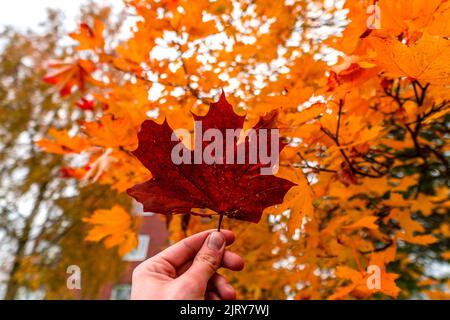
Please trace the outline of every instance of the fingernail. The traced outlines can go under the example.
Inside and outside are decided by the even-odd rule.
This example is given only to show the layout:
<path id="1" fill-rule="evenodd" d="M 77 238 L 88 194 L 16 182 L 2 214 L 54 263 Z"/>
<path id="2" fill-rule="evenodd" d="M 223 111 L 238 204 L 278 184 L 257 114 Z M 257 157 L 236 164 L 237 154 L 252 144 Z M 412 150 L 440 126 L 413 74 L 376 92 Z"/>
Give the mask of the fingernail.
<path id="1" fill-rule="evenodd" d="M 219 250 L 221 249 L 223 245 L 225 240 L 223 235 L 219 232 L 212 232 L 208 238 L 207 246 L 211 249 L 215 250 Z"/>

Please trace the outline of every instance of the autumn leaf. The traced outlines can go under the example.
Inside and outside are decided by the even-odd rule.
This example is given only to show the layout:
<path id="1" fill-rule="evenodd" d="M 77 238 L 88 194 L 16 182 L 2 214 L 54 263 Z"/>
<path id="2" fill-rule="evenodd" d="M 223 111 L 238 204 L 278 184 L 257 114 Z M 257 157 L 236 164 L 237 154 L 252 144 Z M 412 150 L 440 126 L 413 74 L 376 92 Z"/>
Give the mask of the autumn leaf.
<path id="1" fill-rule="evenodd" d="M 333 67 L 328 80 L 328 84 L 331 89 L 335 89 L 339 86 L 342 86 L 344 90 L 351 90 L 352 87 L 358 86 L 367 81 L 373 78 L 379 71 L 375 64 L 365 61 L 353 56 L 351 56 L 342 63 Z"/>
<path id="2" fill-rule="evenodd" d="M 398 278 L 398 275 L 393 273 L 389 273 L 384 270 L 385 269 L 384 265 L 370 264 L 376 266 L 380 269 L 379 277 L 380 287 L 378 288 L 371 288 L 367 285 L 369 278 L 372 274 L 367 272 L 361 271 L 359 272 L 346 266 L 337 266 L 335 273 L 336 277 L 341 279 L 350 280 L 351 284 L 340 288 L 333 294 L 328 297 L 329 300 L 339 300 L 344 298 L 349 295 L 351 295 L 357 298 L 364 298 L 369 296 L 376 292 L 380 292 L 393 297 L 397 297 L 400 292 L 400 290 L 394 281 Z"/>
<path id="3" fill-rule="evenodd" d="M 429 22 L 432 17 L 436 15 L 436 10 L 439 8 L 443 1 L 439 0 L 397 0 L 395 1 L 379 1 L 380 10 L 382 14 L 381 21 L 381 27 L 386 31 L 388 31 L 393 34 L 412 34 L 416 31 L 422 30 Z M 445 24 L 445 21 L 441 21 L 441 24 Z"/>
<path id="4" fill-rule="evenodd" d="M 442 255 L 441 255 L 444 260 L 450 260 L 450 250 L 448 250 L 444 252 L 443 251 Z"/>
<path id="5" fill-rule="evenodd" d="M 412 219 L 410 212 L 405 210 L 394 209 L 391 213 L 387 218 L 396 220 L 402 228 L 402 230 L 396 232 L 396 235 L 398 238 L 408 242 L 420 245 L 428 245 L 436 242 L 437 238 L 430 234 L 425 234 L 417 235 L 417 233 L 423 233 L 425 230 L 424 226 L 417 220 Z"/>
<path id="6" fill-rule="evenodd" d="M 304 109 L 300 114 L 296 114 L 295 116 L 292 116 L 293 121 L 292 122 L 292 126 L 294 127 L 305 124 L 307 122 L 317 118 L 318 117 L 326 111 L 326 105 L 322 103 L 316 103 L 314 104 L 308 108 Z"/>
<path id="7" fill-rule="evenodd" d="M 351 224 L 344 227 L 343 228 L 352 230 L 353 229 L 367 228 L 368 229 L 378 229 L 378 225 L 375 223 L 378 219 L 377 217 L 371 216 L 366 216 Z"/>
<path id="8" fill-rule="evenodd" d="M 419 235 L 411 236 L 409 233 L 405 234 L 398 232 L 397 235 L 398 238 L 407 241 L 407 242 L 419 245 L 429 245 L 437 242 L 438 240 L 437 238 L 432 235 L 429 234 L 425 235 Z"/>
<path id="9" fill-rule="evenodd" d="M 339 169 L 336 174 L 337 179 L 342 182 L 345 186 L 349 186 L 353 184 L 357 184 L 358 181 L 354 173 L 351 169 L 350 165 L 346 162 L 342 162 Z"/>
<path id="10" fill-rule="evenodd" d="M 83 97 L 76 104 L 79 108 L 83 110 L 87 110 L 91 111 L 95 108 L 94 107 L 95 104 L 93 100 L 90 100 Z"/>
<path id="11" fill-rule="evenodd" d="M 431 116 L 427 118 L 427 119 L 423 122 L 427 124 L 431 123 L 436 120 L 450 113 L 450 107 L 449 107 L 442 109 L 443 110 L 437 112 Z"/>
<path id="12" fill-rule="evenodd" d="M 450 38 L 450 2 L 446 2 L 441 2 L 439 6 L 437 11 L 432 16 L 432 21 L 426 26 L 425 30 L 429 33 L 435 35 L 439 35 L 443 37 Z"/>
<path id="13" fill-rule="evenodd" d="M 281 203 L 285 194 L 294 184 L 287 180 L 270 175 L 260 175 L 260 168 L 264 165 L 259 161 L 255 164 L 226 164 L 225 151 L 221 157 L 224 164 L 174 164 L 171 158 L 172 149 L 181 142 L 171 140 L 172 130 L 165 120 L 162 126 L 153 121 L 145 121 L 139 133 L 139 147 L 133 153 L 152 174 L 153 178 L 145 183 L 134 186 L 128 190 L 128 194 L 144 205 L 144 210 L 163 214 L 178 213 L 189 213 L 192 208 L 207 208 L 235 219 L 249 221 L 257 223 L 260 219 L 263 211 L 266 207 Z M 203 132 L 195 132 L 196 139 L 208 129 L 215 128 L 219 130 L 225 135 L 226 129 L 243 129 L 244 117 L 235 114 L 231 105 L 227 101 L 223 93 L 217 103 L 212 103 L 206 116 L 200 116 L 194 115 L 194 120 L 202 122 Z M 261 129 L 270 129 L 274 124 L 275 116 L 270 114 L 268 118 L 261 118 L 254 128 L 259 137 Z M 181 153 L 190 155 L 194 159 L 194 150 L 190 150 L 183 146 Z M 237 159 L 237 144 L 235 139 L 234 144 L 234 159 Z M 208 147 L 209 143 L 204 143 L 202 150 Z"/>
<path id="14" fill-rule="evenodd" d="M 393 38 L 388 38 L 372 37 L 371 43 L 377 55 L 376 60 L 379 66 L 383 68 L 389 76 L 394 77 L 402 76 L 412 78 L 424 83 L 431 83 L 441 85 L 448 85 L 450 77 L 450 68 L 448 62 L 450 59 L 450 41 L 439 36 L 435 36 L 425 33 L 421 38 L 411 45 L 407 45 Z"/>
<path id="15" fill-rule="evenodd" d="M 47 63 L 47 67 L 54 70 L 46 74 L 43 79 L 46 83 L 57 86 L 62 97 L 66 96 L 72 93 L 75 86 L 80 90 L 84 90 L 86 82 L 89 80 L 91 74 L 96 68 L 94 64 L 90 61 L 81 59 L 77 60 L 71 59 L 67 59 L 62 61 L 58 60 L 52 60 Z"/>
<path id="16" fill-rule="evenodd" d="M 132 230 L 132 221 L 130 216 L 120 205 L 115 205 L 109 210 L 98 209 L 91 216 L 83 219 L 83 221 L 93 226 L 89 231 L 86 240 L 96 242 L 103 240 L 106 248 L 110 248 L 118 246 L 119 250 L 119 254 L 123 256 L 137 246 L 137 239 L 136 235 Z"/>
<path id="17" fill-rule="evenodd" d="M 137 129 L 133 127 L 129 119 L 123 118 L 115 118 L 110 115 L 104 115 L 99 121 L 85 122 L 83 126 L 83 131 L 87 134 L 92 137 L 93 144 L 104 147 L 109 148 L 122 147 L 128 150 L 132 150 L 136 148 L 137 141 L 136 134 Z"/>
<path id="18" fill-rule="evenodd" d="M 279 174 L 281 177 L 288 178 L 297 184 L 289 190 L 285 195 L 283 203 L 276 207 L 275 213 L 280 214 L 289 209 L 290 214 L 290 218 L 288 226 L 288 230 L 293 233 L 297 228 L 301 228 L 303 223 L 306 221 L 310 221 L 314 216 L 313 193 L 309 184 L 304 175 L 296 170 L 293 174 L 281 167 Z"/>
<path id="19" fill-rule="evenodd" d="M 88 146 L 88 142 L 85 139 L 78 136 L 70 136 L 66 130 L 59 131 L 53 128 L 51 128 L 48 133 L 53 139 L 52 140 L 44 138 L 36 141 L 36 145 L 38 146 L 47 152 L 58 154 L 62 154 L 79 153 L 83 151 Z"/>
<path id="20" fill-rule="evenodd" d="M 93 28 L 91 28 L 86 22 L 80 23 L 79 30 L 76 32 L 69 34 L 71 38 L 79 42 L 79 47 L 78 45 L 77 50 L 90 50 L 103 49 L 104 45 L 103 31 L 105 26 L 101 21 L 95 19 Z"/>
<path id="21" fill-rule="evenodd" d="M 82 179 L 86 173 L 86 168 L 78 168 L 66 167 L 62 167 L 60 171 L 62 177 L 67 178 L 71 178 Z"/>

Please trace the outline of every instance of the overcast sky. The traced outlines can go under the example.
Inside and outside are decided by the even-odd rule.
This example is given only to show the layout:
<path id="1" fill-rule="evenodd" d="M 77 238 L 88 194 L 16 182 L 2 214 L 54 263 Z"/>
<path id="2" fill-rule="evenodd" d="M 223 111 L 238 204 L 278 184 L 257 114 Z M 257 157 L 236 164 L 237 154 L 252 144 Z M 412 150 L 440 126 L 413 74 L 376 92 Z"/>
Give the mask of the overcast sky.
<path id="1" fill-rule="evenodd" d="M 19 28 L 22 30 L 31 29 L 36 29 L 40 23 L 46 19 L 46 9 L 49 8 L 62 9 L 66 16 L 65 24 L 68 29 L 74 29 L 77 23 L 76 19 L 79 6 L 89 2 L 86 0 L 0 0 L 0 28 L 9 25 Z M 118 7 L 122 6 L 122 0 L 101 0 L 102 3 L 111 3 Z"/>

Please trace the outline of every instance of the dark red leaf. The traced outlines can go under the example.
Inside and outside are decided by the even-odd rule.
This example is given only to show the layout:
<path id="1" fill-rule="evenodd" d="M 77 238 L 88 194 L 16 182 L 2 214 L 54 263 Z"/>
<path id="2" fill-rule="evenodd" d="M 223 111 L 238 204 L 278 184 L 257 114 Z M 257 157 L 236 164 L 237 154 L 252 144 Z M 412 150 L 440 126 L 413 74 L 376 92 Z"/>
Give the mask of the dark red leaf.
<path id="1" fill-rule="evenodd" d="M 166 121 L 161 125 L 148 119 L 142 125 L 138 135 L 139 141 L 139 147 L 133 153 L 152 174 L 152 179 L 127 190 L 128 194 L 144 205 L 144 210 L 163 214 L 182 213 L 189 213 L 194 208 L 207 208 L 219 213 L 222 213 L 231 218 L 259 223 L 263 210 L 267 207 L 281 203 L 285 194 L 295 184 L 290 181 L 270 175 L 261 175 L 260 169 L 268 166 L 261 163 L 260 159 L 254 164 L 249 164 L 249 156 L 247 151 L 245 164 L 182 164 L 176 165 L 172 162 L 171 155 L 172 150 L 180 141 L 171 141 L 172 131 Z M 218 102 L 210 104 L 210 110 L 206 116 L 200 116 L 194 115 L 194 120 L 202 122 L 202 132 L 195 132 L 196 137 L 211 127 L 220 130 L 226 136 L 226 129 L 243 129 L 245 116 L 238 116 L 222 94 Z M 259 138 L 261 129 L 270 129 L 274 127 L 277 114 L 272 113 L 260 119 L 254 129 Z M 223 153 L 223 163 L 226 163 L 226 147 L 224 138 Z M 183 151 L 189 153 L 194 160 L 194 151 L 183 147 Z M 237 141 L 234 141 L 234 159 L 237 159 Z M 246 150 L 249 150 L 249 140 L 246 139 Z M 280 141 L 278 154 L 284 146 Z M 270 150 L 270 132 L 267 141 Z M 202 151 L 209 144 L 204 142 Z"/>
<path id="2" fill-rule="evenodd" d="M 92 111 L 94 109 L 95 103 L 94 101 L 86 99 L 87 98 L 81 98 L 76 104 L 77 106 L 83 110 L 88 110 Z"/>
<path id="3" fill-rule="evenodd" d="M 336 175 L 339 181 L 340 181 L 347 187 L 353 184 L 357 184 L 358 181 L 355 174 L 353 172 L 351 168 L 347 162 L 342 162 L 341 164 L 341 168 L 337 171 Z"/>

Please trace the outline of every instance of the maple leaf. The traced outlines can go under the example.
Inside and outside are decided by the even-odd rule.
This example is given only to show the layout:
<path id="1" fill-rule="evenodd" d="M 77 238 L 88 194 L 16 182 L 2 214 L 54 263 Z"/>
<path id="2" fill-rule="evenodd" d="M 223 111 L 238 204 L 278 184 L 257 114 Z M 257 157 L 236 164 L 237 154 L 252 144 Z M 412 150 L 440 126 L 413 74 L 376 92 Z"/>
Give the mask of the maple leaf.
<path id="1" fill-rule="evenodd" d="M 422 37 L 416 42 L 409 46 L 395 39 L 375 37 L 371 39 L 371 44 L 377 54 L 377 63 L 388 73 L 386 74 L 393 77 L 402 76 L 409 77 L 423 82 L 444 85 L 448 85 L 450 76 L 450 69 L 448 63 L 450 56 L 450 41 L 438 36 L 433 36 L 424 32 Z"/>
<path id="2" fill-rule="evenodd" d="M 79 153 L 88 147 L 88 142 L 83 138 L 76 136 L 71 137 L 66 130 L 59 131 L 53 128 L 51 128 L 48 133 L 54 140 L 50 140 L 45 138 L 39 140 L 35 142 L 37 146 L 50 153 L 61 154 Z"/>
<path id="3" fill-rule="evenodd" d="M 308 182 L 304 175 L 296 170 L 292 175 L 284 168 L 280 168 L 280 176 L 288 177 L 298 185 L 290 189 L 286 195 L 282 204 L 277 207 L 275 213 L 280 214 L 286 210 L 290 210 L 290 216 L 292 217 L 289 221 L 288 228 L 291 232 L 295 232 L 296 228 L 301 228 L 303 221 L 313 219 L 314 215 L 313 196 Z"/>
<path id="4" fill-rule="evenodd" d="M 378 229 L 378 225 L 374 222 L 376 222 L 378 218 L 373 216 L 365 216 L 354 223 L 350 225 L 343 227 L 346 229 L 356 229 L 363 228 L 374 229 Z"/>
<path id="5" fill-rule="evenodd" d="M 437 16 L 437 11 L 442 5 L 442 0 L 398 0 L 396 1 L 379 1 L 379 6 L 382 13 L 382 20 L 381 25 L 383 29 L 392 33 L 393 34 L 400 34 L 403 32 L 411 35 L 415 30 L 420 30 L 429 23 L 432 18 Z M 440 24 L 445 25 L 446 20 L 441 19 Z"/>
<path id="6" fill-rule="evenodd" d="M 258 160 L 255 164 L 226 164 L 224 151 L 223 164 L 174 164 L 171 158 L 172 149 L 179 144 L 181 140 L 171 141 L 172 131 L 166 120 L 162 125 L 150 120 L 143 122 L 139 135 L 139 146 L 133 153 L 152 174 L 152 179 L 127 190 L 128 194 L 144 205 L 144 210 L 163 214 L 180 213 L 188 213 L 195 208 L 207 208 L 231 218 L 258 223 L 263 211 L 266 207 L 281 203 L 285 194 L 295 184 L 287 180 L 270 175 L 261 175 L 259 171 L 264 165 Z M 231 105 L 227 101 L 223 93 L 217 103 L 211 103 L 209 111 L 205 116 L 194 115 L 194 120 L 202 122 L 202 132 L 195 132 L 196 139 L 208 129 L 215 128 L 225 133 L 227 129 L 243 129 L 244 117 L 235 114 Z M 272 128 L 277 114 L 272 113 L 266 117 L 262 117 L 253 129 L 259 137 L 260 130 Z M 192 160 L 194 156 L 194 150 L 190 150 L 183 146 L 183 154 L 190 154 Z M 234 144 L 234 159 L 237 159 L 237 151 L 238 145 L 235 139 Z M 203 143 L 203 150 L 208 147 L 208 143 Z M 280 143 L 279 152 L 285 145 Z M 244 143 L 249 144 L 247 138 Z"/>
<path id="7" fill-rule="evenodd" d="M 83 125 L 83 131 L 88 135 L 92 137 L 92 142 L 97 145 L 107 148 L 122 147 L 128 150 L 132 150 L 136 148 L 136 134 L 137 128 L 135 129 L 132 125 L 129 119 L 123 118 L 115 118 L 111 115 L 108 114 L 100 118 L 99 121 L 85 122 Z"/>
<path id="8" fill-rule="evenodd" d="M 86 81 L 90 79 L 90 74 L 94 71 L 96 67 L 91 61 L 79 59 L 80 60 L 68 59 L 64 60 L 52 60 L 47 63 L 48 68 L 55 69 L 44 76 L 43 81 L 52 85 L 57 85 L 61 96 L 63 97 L 71 94 L 75 85 L 80 90 L 84 89 Z"/>
<path id="9" fill-rule="evenodd" d="M 335 89 L 339 86 L 341 86 L 346 90 L 353 87 L 358 86 L 374 77 L 379 71 L 375 64 L 365 61 L 354 56 L 345 59 L 343 63 L 339 65 L 333 67 L 328 80 L 328 84 L 331 90 Z"/>
<path id="10" fill-rule="evenodd" d="M 370 289 L 367 285 L 367 281 L 370 274 L 360 270 L 360 272 L 346 266 L 337 266 L 335 274 L 338 278 L 349 280 L 352 282 L 349 285 L 339 288 L 335 293 L 328 297 L 329 300 L 336 300 L 345 298 L 346 296 L 350 294 L 358 298 L 364 298 L 369 296 L 375 292 L 380 292 L 393 297 L 397 297 L 400 291 L 395 282 L 399 275 L 392 273 L 388 273 L 383 265 L 377 265 L 381 268 L 380 279 L 381 284 L 379 289 Z"/>
<path id="11" fill-rule="evenodd" d="M 104 45 L 104 41 L 103 34 L 105 26 L 101 21 L 95 19 L 93 29 L 88 24 L 84 22 L 80 23 L 79 30 L 76 32 L 69 34 L 71 38 L 79 42 L 79 47 L 78 45 L 77 50 L 88 50 L 103 49 Z"/>
<path id="12" fill-rule="evenodd" d="M 95 102 L 92 100 L 87 99 L 83 97 L 76 103 L 76 106 L 83 110 L 87 110 L 91 111 L 94 110 Z"/>
<path id="13" fill-rule="evenodd" d="M 112 148 L 107 148 L 104 153 L 97 158 L 90 164 L 88 169 L 83 177 L 81 181 L 82 185 L 84 185 L 98 181 L 104 172 L 107 171 L 113 162 L 118 161 L 110 154 L 114 153 Z"/>
<path id="14" fill-rule="evenodd" d="M 342 162 L 341 165 L 340 169 L 337 171 L 336 176 L 338 180 L 342 182 L 345 186 L 349 186 L 353 184 L 357 184 L 357 179 L 355 175 L 347 162 Z"/>
<path id="15" fill-rule="evenodd" d="M 66 167 L 62 167 L 60 170 L 61 176 L 65 178 L 73 178 L 82 179 L 86 173 L 87 168 L 78 168 Z"/>
<path id="16" fill-rule="evenodd" d="M 394 209 L 391 213 L 386 219 L 394 219 L 398 221 L 398 223 L 403 229 L 396 232 L 396 235 L 398 238 L 408 242 L 420 245 L 426 245 L 434 243 L 437 241 L 437 238 L 430 234 L 417 235 L 417 233 L 421 233 L 425 231 L 424 227 L 419 221 L 412 219 L 410 211 L 405 211 Z"/>
<path id="17" fill-rule="evenodd" d="M 136 235 L 132 228 L 132 221 L 130 216 L 120 205 L 115 205 L 109 210 L 100 209 L 95 211 L 92 216 L 82 219 L 85 222 L 94 226 L 88 233 L 85 239 L 89 241 L 97 242 L 103 240 L 106 248 L 111 248 L 117 246 L 119 247 L 119 254 L 122 256 L 129 252 L 138 245 Z"/>

